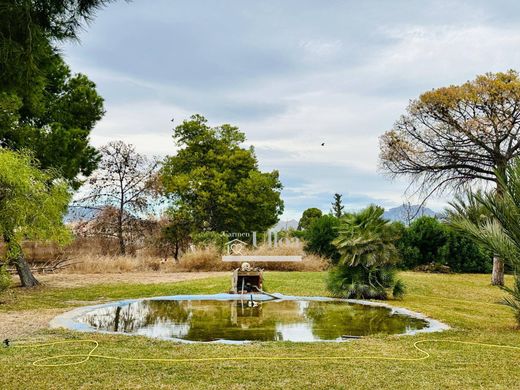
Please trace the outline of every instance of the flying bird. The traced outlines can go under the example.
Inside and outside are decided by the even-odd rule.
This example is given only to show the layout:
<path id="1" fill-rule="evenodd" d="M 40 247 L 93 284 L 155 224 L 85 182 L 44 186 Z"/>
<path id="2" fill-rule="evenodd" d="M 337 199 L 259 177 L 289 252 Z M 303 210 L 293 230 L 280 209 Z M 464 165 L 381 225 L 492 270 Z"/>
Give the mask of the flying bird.
<path id="1" fill-rule="evenodd" d="M 322 144 L 321 142 L 321 146 L 325 146 L 325 145 L 324 141 Z"/>

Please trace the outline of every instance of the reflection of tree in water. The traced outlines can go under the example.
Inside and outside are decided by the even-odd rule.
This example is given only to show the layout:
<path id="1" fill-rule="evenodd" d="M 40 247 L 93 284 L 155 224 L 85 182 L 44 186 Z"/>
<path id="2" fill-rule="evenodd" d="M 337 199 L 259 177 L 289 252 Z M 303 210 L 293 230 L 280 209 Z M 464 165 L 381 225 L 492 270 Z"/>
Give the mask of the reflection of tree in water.
<path id="1" fill-rule="evenodd" d="M 243 301 L 238 300 L 234 301 L 199 301 L 193 305 L 190 329 L 186 338 L 191 340 L 206 341 L 217 339 L 238 340 L 273 340 L 274 336 L 274 319 L 265 315 L 265 304 L 257 301 L 256 306 L 251 307 L 248 300 L 244 299 Z"/>
<path id="2" fill-rule="evenodd" d="M 190 314 L 186 308 L 188 301 L 155 301 L 151 300 L 135 302 L 125 305 L 101 308 L 87 314 L 80 320 L 98 329 L 128 333 L 134 332 L 139 329 L 153 325 L 158 325 L 167 322 L 176 321 L 174 322 L 187 323 Z"/>
<path id="3" fill-rule="evenodd" d="M 178 323 L 185 323 L 189 320 L 190 314 L 190 301 L 156 300 L 147 301 L 149 311 L 146 320 L 146 324 L 153 324 L 159 322 L 163 322 L 170 321 Z"/>
<path id="4" fill-rule="evenodd" d="M 238 340 L 266 340 L 293 339 L 297 336 L 298 329 L 306 329 L 312 339 L 330 340 L 339 338 L 343 335 L 365 335 L 375 333 L 402 333 L 410 329 L 418 329 L 425 325 L 423 321 L 400 315 L 390 315 L 390 309 L 347 304 L 343 302 L 298 301 L 285 301 L 259 302 L 253 307 L 245 300 L 219 301 L 202 300 L 198 301 L 150 300 L 135 302 L 125 305 L 100 308 L 84 316 L 81 320 L 93 327 L 104 330 L 129 333 L 133 332 L 156 337 L 171 337 L 197 341 L 208 341 L 217 339 Z M 283 338 L 280 331 L 283 327 Z"/>
<path id="5" fill-rule="evenodd" d="M 310 301 L 305 313 L 308 318 L 312 320 L 312 326 L 313 332 L 320 340 L 335 339 L 344 335 L 353 335 L 360 336 L 379 333 L 392 334 L 399 333 L 403 333 L 410 330 L 423 328 L 426 324 L 424 321 L 403 315 L 391 314 L 391 310 L 387 308 L 350 304 L 343 302 L 330 302 Z"/>

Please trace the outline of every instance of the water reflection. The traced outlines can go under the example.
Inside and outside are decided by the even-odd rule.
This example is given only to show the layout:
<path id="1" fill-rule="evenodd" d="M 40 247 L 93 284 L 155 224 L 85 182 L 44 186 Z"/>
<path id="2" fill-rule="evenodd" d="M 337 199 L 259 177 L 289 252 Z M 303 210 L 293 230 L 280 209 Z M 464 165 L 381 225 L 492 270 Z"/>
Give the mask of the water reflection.
<path id="1" fill-rule="evenodd" d="M 301 301 L 291 300 L 260 302 L 239 299 L 226 301 L 218 300 L 145 300 L 118 306 L 110 306 L 94 310 L 83 316 L 80 321 L 100 330 L 124 333 L 131 333 L 153 337 L 180 339 L 195 341 L 211 341 L 215 340 L 306 341 L 333 340 L 341 339 L 342 335 L 361 336 L 378 333 L 391 334 L 398 334 L 420 329 L 426 326 L 425 321 L 402 315 L 392 314 L 391 309 L 346 303 L 339 301 Z"/>

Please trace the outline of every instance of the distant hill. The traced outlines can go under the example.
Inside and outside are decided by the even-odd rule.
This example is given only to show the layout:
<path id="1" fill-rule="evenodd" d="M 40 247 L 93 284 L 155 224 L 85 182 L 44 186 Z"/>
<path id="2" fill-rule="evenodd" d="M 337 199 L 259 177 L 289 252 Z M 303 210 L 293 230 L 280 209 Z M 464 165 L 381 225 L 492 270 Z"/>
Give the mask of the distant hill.
<path id="1" fill-rule="evenodd" d="M 272 228 L 275 231 L 287 230 L 292 229 L 297 229 L 298 225 L 298 221 L 293 219 L 290 220 L 280 221 Z"/>
<path id="2" fill-rule="evenodd" d="M 404 223 L 408 223 L 412 220 L 419 217 L 424 216 L 439 217 L 439 214 L 432 210 L 426 207 L 418 205 L 401 205 L 401 206 L 393 208 L 386 210 L 384 214 L 384 218 L 393 221 L 399 221 Z"/>

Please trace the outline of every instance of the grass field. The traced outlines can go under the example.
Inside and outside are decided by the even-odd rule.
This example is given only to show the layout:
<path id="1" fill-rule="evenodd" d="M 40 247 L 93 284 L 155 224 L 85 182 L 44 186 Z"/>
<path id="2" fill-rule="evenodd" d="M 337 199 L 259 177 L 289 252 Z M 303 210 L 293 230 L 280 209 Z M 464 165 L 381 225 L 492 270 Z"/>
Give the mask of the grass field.
<path id="1" fill-rule="evenodd" d="M 253 356 L 316 356 L 316 361 L 236 361 L 172 363 L 111 361 L 94 358 L 82 365 L 56 368 L 31 366 L 34 360 L 53 354 L 81 354 L 89 352 L 89 345 L 63 345 L 37 349 L 0 348 L 0 389 L 106 389 L 246 389 L 295 388 L 376 389 L 397 388 L 401 389 L 480 388 L 512 389 L 520 387 L 520 351 L 438 342 L 423 344 L 432 357 L 421 361 L 363 360 L 323 360 L 320 356 L 353 356 L 418 357 L 422 355 L 412 347 L 415 340 L 456 340 L 520 346 L 520 334 L 509 309 L 499 304 L 504 292 L 489 285 L 489 275 L 449 275 L 402 273 L 408 287 L 408 293 L 402 301 L 389 301 L 394 305 L 418 311 L 449 324 L 454 329 L 441 333 L 412 336 L 375 336 L 347 343 L 308 343 L 270 342 L 238 346 L 207 344 L 187 345 L 136 337 L 83 334 L 62 330 L 39 330 L 19 342 L 87 338 L 96 340 L 101 344 L 96 353 L 104 355 L 157 358 Z M 147 297 L 162 295 L 223 292 L 229 288 L 229 275 L 209 279 L 174 283 L 148 284 L 109 284 L 67 288 L 42 288 L 27 292 L 16 288 L 1 299 L 0 316 L 18 314 L 28 321 L 37 313 L 52 310 L 57 312 L 81 305 L 124 298 Z M 269 291 L 297 295 L 327 295 L 323 285 L 325 273 L 283 272 L 267 272 L 266 285 Z"/>

